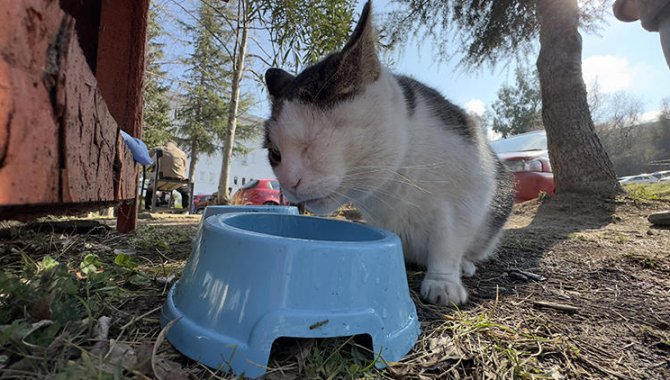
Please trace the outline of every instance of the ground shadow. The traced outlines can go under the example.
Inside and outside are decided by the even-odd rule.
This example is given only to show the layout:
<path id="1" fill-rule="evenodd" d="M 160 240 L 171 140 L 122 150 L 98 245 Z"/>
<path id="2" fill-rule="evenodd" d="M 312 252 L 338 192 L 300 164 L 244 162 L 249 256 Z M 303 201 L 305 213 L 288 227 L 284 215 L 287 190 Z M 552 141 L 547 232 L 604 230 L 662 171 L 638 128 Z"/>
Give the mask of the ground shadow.
<path id="1" fill-rule="evenodd" d="M 578 238 L 580 231 L 599 229 L 616 221 L 616 201 L 611 199 L 591 199 L 577 195 L 562 195 L 540 200 L 536 200 L 517 205 L 507 226 L 496 255 L 487 261 L 479 264 L 475 276 L 462 279 L 469 290 L 470 302 L 462 308 L 467 309 L 487 300 L 503 297 L 525 283 L 540 281 L 552 275 L 540 269 L 539 263 L 543 256 L 557 244 L 565 240 Z M 418 295 L 424 273 L 422 269 L 410 266 L 407 271 L 411 290 Z"/>

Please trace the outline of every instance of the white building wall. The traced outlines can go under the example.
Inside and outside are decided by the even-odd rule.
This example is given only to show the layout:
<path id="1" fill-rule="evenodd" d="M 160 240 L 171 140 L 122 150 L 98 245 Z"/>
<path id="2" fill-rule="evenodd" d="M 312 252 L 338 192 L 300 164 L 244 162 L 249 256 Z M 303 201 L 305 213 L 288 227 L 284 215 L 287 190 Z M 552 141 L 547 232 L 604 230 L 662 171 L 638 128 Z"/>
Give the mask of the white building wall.
<path id="1" fill-rule="evenodd" d="M 262 143 L 261 138 L 257 141 L 245 142 L 246 145 L 252 148 L 248 154 L 243 156 L 235 156 L 232 158 L 229 183 L 229 187 L 232 187 L 232 194 L 246 183 L 253 179 L 274 179 L 275 177 L 269 164 L 267 157 L 267 150 L 261 147 Z M 217 191 L 220 176 L 222 160 L 222 155 L 219 150 L 215 154 L 200 156 L 196 164 L 194 184 L 194 194 L 210 194 Z"/>

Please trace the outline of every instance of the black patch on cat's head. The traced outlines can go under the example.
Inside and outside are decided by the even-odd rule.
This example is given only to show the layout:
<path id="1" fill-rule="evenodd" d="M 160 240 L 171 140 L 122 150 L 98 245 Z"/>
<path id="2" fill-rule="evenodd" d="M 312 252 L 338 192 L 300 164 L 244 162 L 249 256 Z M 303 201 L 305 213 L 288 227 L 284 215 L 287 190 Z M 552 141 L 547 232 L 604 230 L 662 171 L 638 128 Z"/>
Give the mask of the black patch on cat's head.
<path id="1" fill-rule="evenodd" d="M 265 76 L 265 82 L 267 86 L 269 94 L 272 98 L 276 98 L 280 97 L 283 91 L 288 85 L 295 77 L 289 73 L 281 69 L 275 68 L 271 68 L 266 71 Z"/>
<path id="2" fill-rule="evenodd" d="M 411 116 L 413 115 L 416 107 L 416 96 L 414 88 L 416 81 L 406 76 L 397 75 L 396 78 L 402 90 L 405 102 L 408 115 Z"/>
<path id="3" fill-rule="evenodd" d="M 447 128 L 452 132 L 462 136 L 467 139 L 475 139 L 477 135 L 474 129 L 476 127 L 463 109 L 444 98 L 438 91 L 414 80 L 416 93 L 425 101 L 432 114 L 441 120 L 443 124 Z"/>
<path id="4" fill-rule="evenodd" d="M 342 50 L 329 55 L 316 64 L 309 67 L 295 77 L 282 70 L 273 68 L 268 70 L 265 75 L 266 82 L 272 101 L 272 119 L 276 118 L 281 109 L 282 103 L 286 100 L 299 100 L 305 103 L 313 104 L 321 108 L 329 108 L 360 93 L 366 86 L 379 78 L 381 67 L 375 48 L 376 36 L 372 25 L 371 8 L 371 2 L 368 1 L 354 30 L 348 41 Z"/>

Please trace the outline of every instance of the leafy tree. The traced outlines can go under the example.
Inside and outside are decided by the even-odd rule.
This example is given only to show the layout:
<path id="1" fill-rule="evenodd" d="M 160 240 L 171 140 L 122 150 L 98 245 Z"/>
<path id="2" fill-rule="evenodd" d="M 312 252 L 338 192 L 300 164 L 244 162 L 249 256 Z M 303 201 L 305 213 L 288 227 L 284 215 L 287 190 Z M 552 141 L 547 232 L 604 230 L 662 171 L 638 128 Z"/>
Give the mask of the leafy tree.
<path id="1" fill-rule="evenodd" d="M 659 121 L 663 121 L 665 120 L 670 121 L 670 97 L 667 97 L 661 100 L 661 110 L 659 116 Z"/>
<path id="2" fill-rule="evenodd" d="M 492 127 L 493 131 L 500 133 L 503 138 L 513 135 L 535 130 L 543 129 L 542 120 L 542 104 L 538 78 L 536 73 L 525 67 L 518 65 L 515 71 L 515 81 L 514 85 L 504 85 L 498 92 L 498 99 L 492 103 L 493 114 Z"/>
<path id="3" fill-rule="evenodd" d="M 231 30 L 232 48 L 224 47 L 232 64 L 231 83 L 231 91 L 227 111 L 227 120 L 224 136 L 222 166 L 218 189 L 218 203 L 227 203 L 230 167 L 240 111 L 240 92 L 245 73 L 249 68 L 248 59 L 253 56 L 267 65 L 279 65 L 291 62 L 296 68 L 302 64 L 313 62 L 324 54 L 342 45 L 348 36 L 353 18 L 353 0 L 312 0 L 306 1 L 238 0 L 230 3 L 228 8 L 211 0 L 202 0 L 203 4 L 207 5 L 222 17 Z M 256 43 L 256 53 L 249 53 L 249 42 L 255 42 L 250 33 L 256 30 L 264 30 L 271 36 L 273 52 L 267 52 L 261 44 Z M 257 78 L 261 77 L 260 73 L 255 73 Z"/>
<path id="4" fill-rule="evenodd" d="M 193 51 L 186 60 L 188 68 L 183 86 L 184 95 L 177 116 L 179 120 L 177 136 L 187 147 L 190 156 L 189 179 L 192 181 L 198 158 L 201 154 L 212 154 L 218 147 L 217 141 L 225 129 L 226 113 L 228 97 L 226 93 L 229 87 L 231 75 L 229 68 L 231 63 L 227 56 L 217 44 L 216 38 L 223 38 L 227 31 L 220 19 L 219 14 L 207 6 L 200 5 L 197 17 L 198 23 L 194 25 L 185 25 L 186 29 L 193 37 Z"/>
<path id="5" fill-rule="evenodd" d="M 604 114 L 604 119 L 596 125 L 599 135 L 608 141 L 604 144 L 611 156 L 620 152 L 631 148 L 634 133 L 634 129 L 638 127 L 642 113 L 643 105 L 641 99 L 623 91 L 620 91 L 608 96 L 604 95 L 599 96 L 605 101 L 602 106 Z"/>
<path id="6" fill-rule="evenodd" d="M 659 121 L 661 128 L 659 135 L 655 140 L 657 148 L 661 151 L 659 159 L 665 163 L 666 168 L 670 168 L 670 97 L 662 99 L 661 106 L 661 110 L 658 121 Z"/>
<path id="7" fill-rule="evenodd" d="M 146 67 L 144 83 L 143 132 L 143 139 L 149 147 L 161 145 L 171 138 L 170 128 L 171 124 L 170 116 L 171 108 L 167 96 L 169 86 L 165 84 L 166 73 L 162 68 L 161 64 L 165 56 L 163 39 L 165 32 L 159 21 L 159 11 L 152 1 L 149 11 L 147 37 Z"/>
<path id="8" fill-rule="evenodd" d="M 441 57 L 448 57 L 448 48 L 454 40 L 464 55 L 464 63 L 473 67 L 479 67 L 486 63 L 495 64 L 502 59 L 528 53 L 539 35 L 540 49 L 537 64 L 541 88 L 543 109 L 542 116 L 548 139 L 549 153 L 554 173 L 557 193 L 576 192 L 595 195 L 600 194 L 612 194 L 620 190 L 611 162 L 595 132 L 587 101 L 586 88 L 582 77 L 581 58 L 582 45 L 579 27 L 593 28 L 603 12 L 610 5 L 603 1 L 582 2 L 581 9 L 576 0 L 479 0 L 453 1 L 431 0 L 393 0 L 401 7 L 389 15 L 389 43 L 407 42 L 408 36 L 433 37 Z M 454 32 L 452 39 L 444 38 L 443 31 Z"/>
<path id="9" fill-rule="evenodd" d="M 278 2 L 273 0 L 261 0 L 262 22 L 268 29 L 272 43 L 272 65 L 286 64 L 290 63 L 297 69 L 302 65 L 315 63 L 326 54 L 338 50 L 350 34 L 354 8 L 356 1 L 350 0 L 338 0 L 334 1 L 326 0 L 294 0 Z"/>
<path id="10" fill-rule="evenodd" d="M 233 76 L 231 58 L 222 47 L 221 42 L 231 38 L 231 31 L 227 28 L 226 11 L 224 1 L 209 0 L 201 3 L 196 16 L 192 15 L 197 21 L 193 24 L 182 23 L 193 36 L 193 52 L 186 61 L 189 67 L 183 86 L 184 93 L 183 102 L 179 109 L 178 116 L 181 122 L 179 129 L 180 140 L 186 145 L 190 155 L 190 164 L 189 175 L 192 180 L 198 158 L 203 154 L 211 154 L 220 149 L 227 132 L 228 108 L 231 97 L 230 89 Z M 260 125 L 245 123 L 240 126 L 240 134 L 243 140 L 252 139 L 261 133 Z M 237 110 L 241 113 L 246 112 L 252 102 L 249 94 L 240 94 L 238 98 L 240 105 Z M 235 143 L 232 148 L 232 154 L 245 153 L 249 150 L 244 144 Z"/>
<path id="11" fill-rule="evenodd" d="M 664 169 L 661 163 L 670 158 L 670 120 L 663 119 L 663 104 L 661 104 L 661 113 L 657 121 L 645 122 L 641 120 L 642 110 L 642 102 L 640 98 L 625 92 L 618 92 L 611 94 L 602 94 L 595 86 L 589 90 L 589 101 L 594 114 L 594 119 L 598 134 L 613 163 L 617 176 L 632 175 Z"/>

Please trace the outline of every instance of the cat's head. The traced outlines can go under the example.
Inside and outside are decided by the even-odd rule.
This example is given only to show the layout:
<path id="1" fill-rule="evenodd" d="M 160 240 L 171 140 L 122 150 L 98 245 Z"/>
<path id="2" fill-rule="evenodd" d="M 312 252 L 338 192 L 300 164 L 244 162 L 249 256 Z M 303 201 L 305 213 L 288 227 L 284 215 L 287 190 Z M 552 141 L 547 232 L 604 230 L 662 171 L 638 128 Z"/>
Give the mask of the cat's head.
<path id="1" fill-rule="evenodd" d="M 375 49 L 376 37 L 371 21 L 370 1 L 364 7 L 359 21 L 349 40 L 342 50 L 332 54 L 295 76 L 276 68 L 269 69 L 264 75 L 272 104 L 272 114 L 265 124 L 265 146 L 268 150 L 269 160 L 287 198 L 293 202 L 304 202 L 311 211 L 322 214 L 331 212 L 344 203 L 359 198 L 374 189 L 375 183 L 379 178 L 372 175 L 391 160 L 390 156 L 394 155 L 392 144 L 385 139 L 382 110 L 378 108 L 381 90 L 375 89 L 383 72 Z"/>

